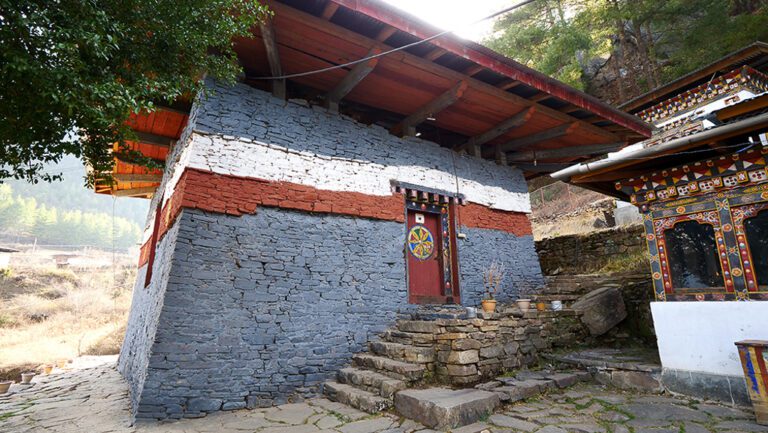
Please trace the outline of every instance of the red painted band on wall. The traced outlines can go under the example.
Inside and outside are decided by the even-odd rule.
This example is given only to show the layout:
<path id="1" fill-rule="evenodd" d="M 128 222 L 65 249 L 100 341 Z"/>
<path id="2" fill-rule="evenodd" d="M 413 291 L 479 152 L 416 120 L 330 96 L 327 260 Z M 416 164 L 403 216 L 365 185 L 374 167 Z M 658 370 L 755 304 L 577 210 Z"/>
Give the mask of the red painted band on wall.
<path id="1" fill-rule="evenodd" d="M 213 173 L 196 169 L 186 168 L 172 195 L 163 207 L 157 240 L 162 238 L 183 208 L 194 209 L 237 216 L 255 213 L 258 206 L 274 207 L 311 212 L 343 215 L 398 222 L 405 222 L 405 200 L 401 195 L 376 196 L 355 192 L 321 190 L 310 186 L 287 182 L 276 182 L 259 179 Z M 459 207 L 460 224 L 468 227 L 501 230 L 518 236 L 531 235 L 531 226 L 526 214 L 496 210 L 470 203 Z M 140 268 L 149 261 L 150 239 L 141 248 L 139 263 Z"/>

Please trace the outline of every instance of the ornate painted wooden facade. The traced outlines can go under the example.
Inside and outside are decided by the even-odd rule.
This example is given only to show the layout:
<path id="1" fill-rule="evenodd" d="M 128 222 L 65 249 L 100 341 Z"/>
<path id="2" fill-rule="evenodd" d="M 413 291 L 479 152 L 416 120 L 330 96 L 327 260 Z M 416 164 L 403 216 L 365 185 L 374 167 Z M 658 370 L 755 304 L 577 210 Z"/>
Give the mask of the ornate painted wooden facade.
<path id="1" fill-rule="evenodd" d="M 660 301 L 671 300 L 727 300 L 768 299 L 768 281 L 758 281 L 749 242 L 764 241 L 760 239 L 748 239 L 744 229 L 745 221 L 758 215 L 760 211 L 768 209 L 768 168 L 765 161 L 768 148 L 757 142 L 743 152 L 677 167 L 647 176 L 616 183 L 616 188 L 624 191 L 642 211 L 656 299 Z M 695 221 L 712 227 L 715 239 L 722 287 L 696 288 L 675 287 L 664 233 L 683 221 Z"/>

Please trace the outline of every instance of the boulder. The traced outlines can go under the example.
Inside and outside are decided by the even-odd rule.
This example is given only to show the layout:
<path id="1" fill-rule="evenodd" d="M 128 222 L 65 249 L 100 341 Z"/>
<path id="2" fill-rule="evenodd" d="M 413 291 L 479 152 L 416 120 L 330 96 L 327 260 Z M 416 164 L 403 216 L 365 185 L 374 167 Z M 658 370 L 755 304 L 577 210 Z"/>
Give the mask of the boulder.
<path id="1" fill-rule="evenodd" d="M 590 292 L 579 299 L 572 306 L 573 309 L 582 313 L 581 320 L 588 329 L 592 336 L 598 336 L 607 332 L 623 320 L 627 315 L 626 309 L 621 292 L 617 287 L 603 287 Z"/>

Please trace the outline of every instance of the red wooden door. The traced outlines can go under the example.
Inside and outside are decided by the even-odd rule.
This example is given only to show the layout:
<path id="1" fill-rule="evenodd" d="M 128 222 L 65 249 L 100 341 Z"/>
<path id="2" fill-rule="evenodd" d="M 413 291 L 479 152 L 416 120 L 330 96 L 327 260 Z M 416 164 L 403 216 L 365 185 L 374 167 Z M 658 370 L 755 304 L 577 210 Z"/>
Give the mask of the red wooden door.
<path id="1" fill-rule="evenodd" d="M 406 244 L 406 252 L 408 259 L 409 302 L 422 304 L 429 303 L 446 303 L 446 298 L 443 294 L 442 232 L 440 228 L 440 214 L 408 210 L 408 226 Z"/>

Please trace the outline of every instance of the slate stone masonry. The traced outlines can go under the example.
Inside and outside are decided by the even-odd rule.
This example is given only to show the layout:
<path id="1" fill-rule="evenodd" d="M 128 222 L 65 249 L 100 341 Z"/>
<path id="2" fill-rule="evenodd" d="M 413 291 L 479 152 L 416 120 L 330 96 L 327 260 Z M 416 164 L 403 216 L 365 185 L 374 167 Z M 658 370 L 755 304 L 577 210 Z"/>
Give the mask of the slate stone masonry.
<path id="1" fill-rule="evenodd" d="M 263 207 L 257 214 L 237 217 L 186 210 L 179 217 L 175 252 L 145 383 L 136 412 L 138 418 L 172 418 L 196 416 L 212 411 L 278 404 L 289 400 L 292 396 L 316 393 L 314 387 L 347 363 L 352 355 L 362 349 L 369 338 L 393 323 L 397 313 L 408 310 L 402 253 L 403 225 L 399 223 L 333 216 L 318 216 Z"/>

